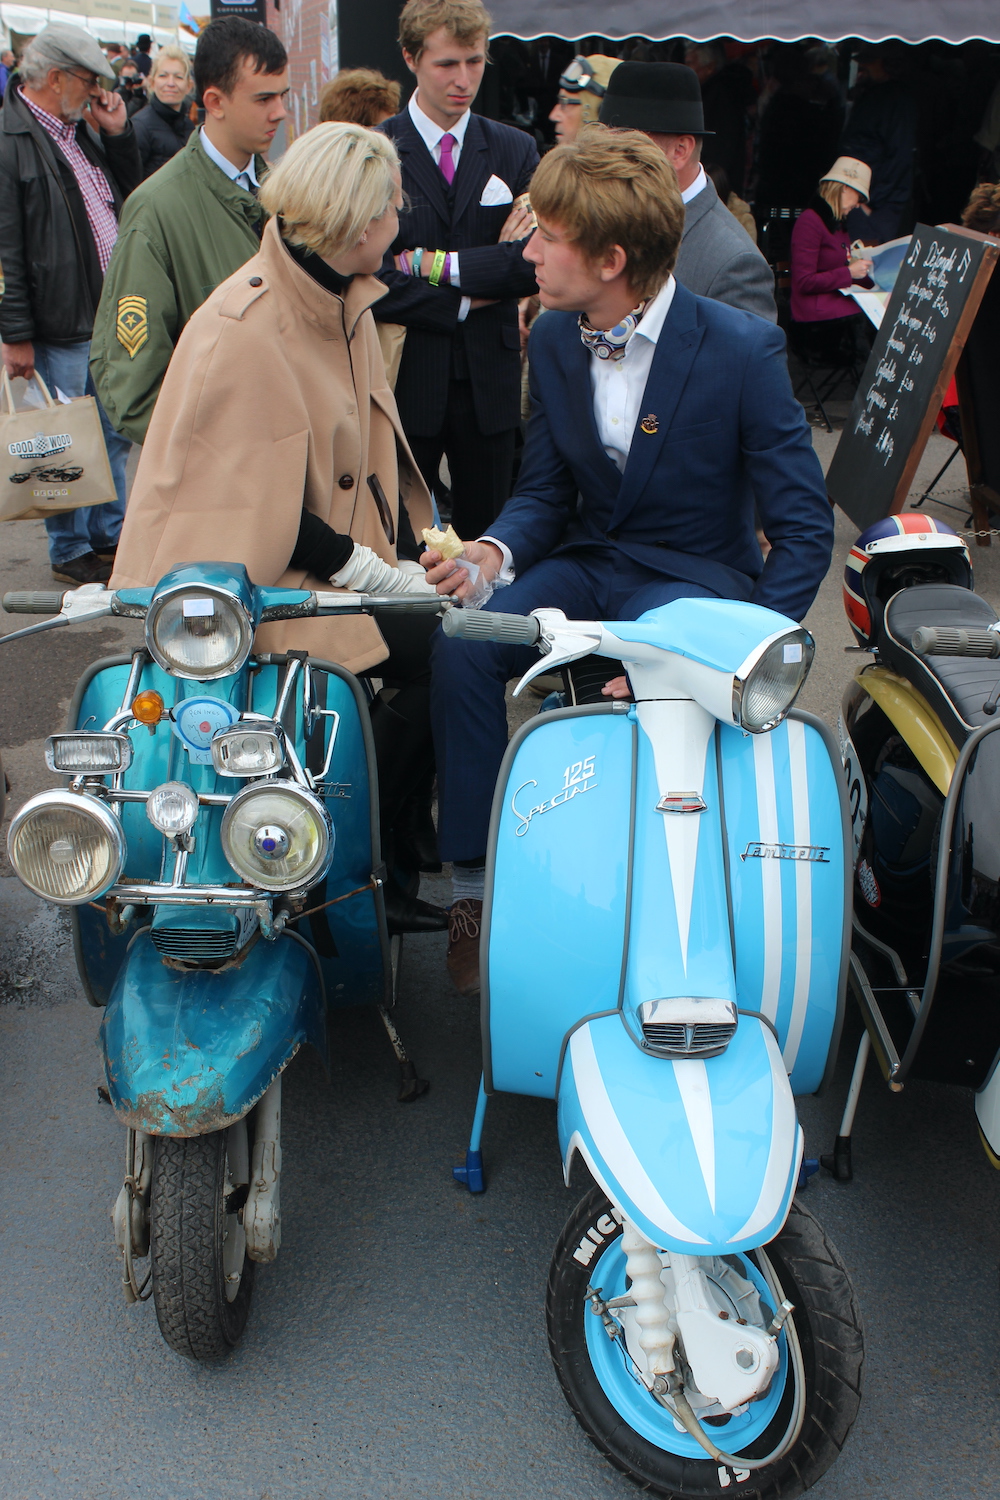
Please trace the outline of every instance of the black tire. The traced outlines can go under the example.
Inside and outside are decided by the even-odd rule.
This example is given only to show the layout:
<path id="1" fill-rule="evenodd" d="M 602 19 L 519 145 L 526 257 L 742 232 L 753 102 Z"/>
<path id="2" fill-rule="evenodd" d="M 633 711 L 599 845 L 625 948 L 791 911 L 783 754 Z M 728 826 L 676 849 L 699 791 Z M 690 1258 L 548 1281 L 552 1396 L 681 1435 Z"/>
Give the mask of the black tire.
<path id="1" fill-rule="evenodd" d="M 598 1256 L 622 1233 L 617 1223 L 608 1234 L 611 1204 L 597 1187 L 584 1198 L 569 1219 L 554 1253 L 548 1284 L 546 1310 L 550 1350 L 562 1391 L 583 1430 L 603 1455 L 642 1489 L 676 1500 L 724 1494 L 727 1500 L 791 1500 L 807 1491 L 838 1457 L 859 1409 L 863 1354 L 861 1315 L 843 1262 L 815 1219 L 795 1201 L 782 1232 L 765 1249 L 786 1298 L 795 1304 L 794 1321 L 805 1367 L 806 1411 L 800 1435 L 785 1456 L 741 1481 L 709 1457 L 702 1461 L 682 1457 L 656 1446 L 631 1428 L 608 1399 L 592 1364 L 586 1343 L 585 1318 L 593 1315 L 584 1294 L 592 1271 L 573 1258 L 589 1229 L 599 1243 Z M 776 1448 L 787 1427 L 792 1398 L 791 1383 L 766 1433 L 746 1450 L 749 1457 L 765 1456 Z M 725 1451 L 724 1426 L 713 1431 L 712 1440 Z"/>
<path id="2" fill-rule="evenodd" d="M 248 1316 L 254 1279 L 254 1263 L 243 1254 L 239 1285 L 231 1300 L 227 1293 L 225 1262 L 227 1235 L 243 1231 L 235 1214 L 226 1214 L 227 1131 L 192 1138 L 156 1137 L 150 1199 L 150 1244 L 154 1304 L 161 1335 L 176 1353 L 195 1360 L 215 1360 L 226 1356 L 241 1338 Z"/>

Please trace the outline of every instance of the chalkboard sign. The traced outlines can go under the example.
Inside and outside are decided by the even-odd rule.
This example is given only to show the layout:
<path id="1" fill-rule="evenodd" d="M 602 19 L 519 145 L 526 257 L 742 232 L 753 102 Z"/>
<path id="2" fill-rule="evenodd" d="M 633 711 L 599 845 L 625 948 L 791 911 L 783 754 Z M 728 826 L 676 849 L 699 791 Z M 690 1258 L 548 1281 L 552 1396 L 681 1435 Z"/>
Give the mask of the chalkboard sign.
<path id="1" fill-rule="evenodd" d="M 920 459 L 996 263 L 1000 244 L 954 225 L 932 227 L 917 224 L 826 478 L 829 497 L 862 529 L 901 509 L 906 500 Z"/>

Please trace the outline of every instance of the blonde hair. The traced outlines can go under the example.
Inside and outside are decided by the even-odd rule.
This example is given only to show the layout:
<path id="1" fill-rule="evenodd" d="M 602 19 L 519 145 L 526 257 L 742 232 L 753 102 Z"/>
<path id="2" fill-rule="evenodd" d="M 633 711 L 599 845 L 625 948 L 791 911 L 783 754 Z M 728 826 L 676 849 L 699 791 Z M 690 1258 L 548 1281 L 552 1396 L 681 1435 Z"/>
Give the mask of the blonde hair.
<path id="1" fill-rule="evenodd" d="M 292 245 L 301 246 L 323 257 L 336 256 L 357 245 L 370 222 L 383 216 L 392 203 L 398 190 L 394 174 L 400 168 L 395 148 L 387 136 L 348 122 L 321 123 L 300 136 L 263 180 L 259 196 L 265 211 L 281 220 L 281 234 Z"/>
<path id="2" fill-rule="evenodd" d="M 836 181 L 822 180 L 818 186 L 818 192 L 820 197 L 825 200 L 830 207 L 836 220 L 840 221 L 844 217 L 842 209 L 842 198 L 844 185 Z"/>
<path id="3" fill-rule="evenodd" d="M 341 71 L 323 87 L 320 97 L 319 117 L 321 122 L 348 121 L 370 128 L 380 123 L 383 118 L 397 113 L 400 105 L 401 90 L 398 82 L 387 78 L 380 72 L 365 67 Z"/>
<path id="4" fill-rule="evenodd" d="M 479 0 L 407 0 L 400 14 L 398 41 L 402 50 L 418 60 L 430 35 L 442 27 L 460 45 L 470 47 L 482 36 L 485 48 L 492 25 L 492 18 Z"/>
<path id="5" fill-rule="evenodd" d="M 152 61 L 150 72 L 146 81 L 147 91 L 151 91 L 153 83 L 160 69 L 161 64 L 169 60 L 182 63 L 184 67 L 186 77 L 189 83 L 192 78 L 192 69 L 191 60 L 186 52 L 179 46 L 170 44 L 160 47 Z"/>
<path id="6" fill-rule="evenodd" d="M 684 224 L 684 208 L 675 172 L 662 151 L 643 132 L 587 124 L 575 141 L 555 148 L 544 156 L 531 182 L 531 206 L 538 218 L 560 227 L 591 261 L 599 261 L 617 244 L 626 254 L 625 274 L 632 289 L 642 299 L 661 290 L 675 264 Z"/>

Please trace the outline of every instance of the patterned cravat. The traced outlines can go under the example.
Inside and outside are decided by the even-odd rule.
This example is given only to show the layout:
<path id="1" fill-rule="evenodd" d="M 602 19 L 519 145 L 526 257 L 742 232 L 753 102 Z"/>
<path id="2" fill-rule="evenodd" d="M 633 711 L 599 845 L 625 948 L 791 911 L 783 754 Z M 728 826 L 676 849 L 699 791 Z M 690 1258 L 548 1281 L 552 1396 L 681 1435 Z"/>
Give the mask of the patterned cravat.
<path id="1" fill-rule="evenodd" d="M 626 351 L 627 344 L 638 326 L 644 312 L 652 299 L 646 299 L 617 325 L 608 331 L 591 329 L 584 313 L 579 315 L 578 321 L 582 342 L 602 361 L 610 360 L 617 362 L 623 359 Z"/>
<path id="2" fill-rule="evenodd" d="M 440 169 L 449 186 L 454 178 L 456 169 L 453 157 L 453 148 L 456 143 L 456 139 L 451 133 L 447 133 L 442 136 L 440 143 Z"/>

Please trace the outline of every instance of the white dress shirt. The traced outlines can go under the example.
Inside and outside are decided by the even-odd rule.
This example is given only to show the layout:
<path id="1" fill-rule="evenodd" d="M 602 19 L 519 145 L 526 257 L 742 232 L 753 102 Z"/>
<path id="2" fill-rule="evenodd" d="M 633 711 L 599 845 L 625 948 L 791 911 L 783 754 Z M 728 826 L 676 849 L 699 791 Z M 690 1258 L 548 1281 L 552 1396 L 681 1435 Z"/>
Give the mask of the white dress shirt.
<path id="1" fill-rule="evenodd" d="M 252 155 L 246 168 L 240 169 L 227 159 L 210 140 L 203 127 L 200 132 L 200 141 L 207 155 L 225 174 L 228 178 L 236 183 L 246 191 L 250 192 L 259 187 L 255 169 L 255 161 Z"/>
<path id="2" fill-rule="evenodd" d="M 658 338 L 673 298 L 676 283 L 671 275 L 664 286 L 651 302 L 627 344 L 621 360 L 602 360 L 592 353 L 590 364 L 595 419 L 602 446 L 620 470 L 624 471 L 637 423 L 644 414 L 640 410 Z"/>
<path id="3" fill-rule="evenodd" d="M 456 124 L 446 130 L 435 123 L 423 112 L 418 103 L 419 90 L 415 90 L 408 103 L 407 109 L 414 126 L 424 142 L 436 164 L 440 167 L 441 153 L 441 140 L 445 134 L 451 134 L 454 140 L 452 148 L 452 159 L 457 171 L 466 132 L 472 111 L 468 109 Z M 459 255 L 458 251 L 450 251 L 449 286 L 460 288 L 460 274 Z M 459 313 L 459 321 L 464 321 L 470 309 L 471 299 L 463 296 Z"/>
<path id="4" fill-rule="evenodd" d="M 686 205 L 704 189 L 707 184 L 707 176 L 703 167 L 699 166 L 698 174 L 692 184 L 681 192 L 682 202 Z"/>
<path id="5" fill-rule="evenodd" d="M 627 343 L 621 360 L 601 360 L 591 352 L 590 369 L 596 427 L 602 446 L 620 471 L 624 471 L 637 424 L 646 413 L 642 411 L 643 399 L 657 342 L 673 299 L 676 283 L 672 274 L 647 308 L 638 326 Z M 496 581 L 501 584 L 513 582 L 515 575 L 511 550 L 498 539 L 485 535 L 478 540 L 491 543 L 503 553 L 503 564 Z"/>

